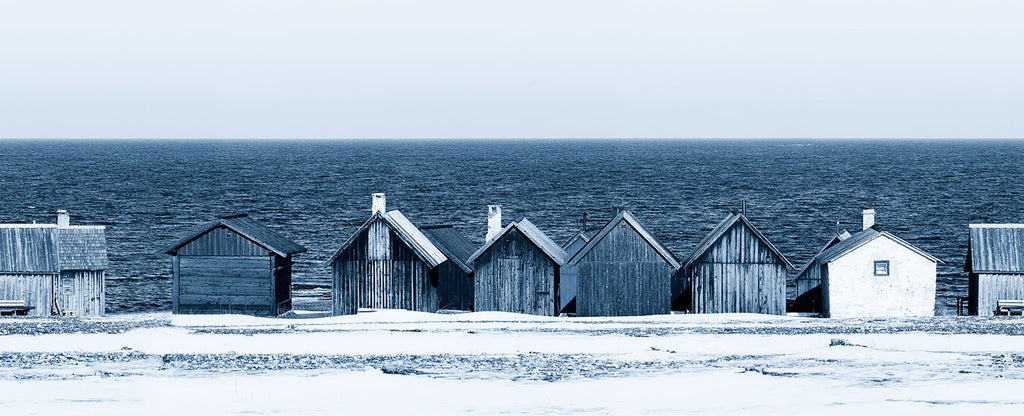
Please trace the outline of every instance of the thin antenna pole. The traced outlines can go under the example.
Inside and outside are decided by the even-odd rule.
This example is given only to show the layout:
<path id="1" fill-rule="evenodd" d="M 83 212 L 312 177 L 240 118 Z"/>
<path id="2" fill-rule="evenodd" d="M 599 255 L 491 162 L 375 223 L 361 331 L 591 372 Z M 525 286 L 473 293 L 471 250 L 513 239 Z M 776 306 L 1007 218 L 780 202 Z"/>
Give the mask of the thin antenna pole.
<path id="1" fill-rule="evenodd" d="M 587 223 L 587 219 L 588 215 L 585 211 L 582 216 L 582 229 L 581 231 L 585 233 L 586 231 Z"/>
<path id="2" fill-rule="evenodd" d="M 745 216 L 746 201 L 744 198 L 741 202 L 741 215 Z"/>

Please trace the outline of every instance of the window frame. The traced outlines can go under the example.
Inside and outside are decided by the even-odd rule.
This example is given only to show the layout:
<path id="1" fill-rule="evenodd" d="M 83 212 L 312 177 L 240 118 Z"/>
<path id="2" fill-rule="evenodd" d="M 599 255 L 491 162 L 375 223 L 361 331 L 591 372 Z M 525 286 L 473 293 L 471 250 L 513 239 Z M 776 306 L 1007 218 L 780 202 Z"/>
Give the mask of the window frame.
<path id="1" fill-rule="evenodd" d="M 875 260 L 873 263 L 873 276 L 884 277 L 891 275 L 891 262 L 888 260 Z M 879 273 L 879 266 L 883 264 L 885 269 L 884 273 Z"/>

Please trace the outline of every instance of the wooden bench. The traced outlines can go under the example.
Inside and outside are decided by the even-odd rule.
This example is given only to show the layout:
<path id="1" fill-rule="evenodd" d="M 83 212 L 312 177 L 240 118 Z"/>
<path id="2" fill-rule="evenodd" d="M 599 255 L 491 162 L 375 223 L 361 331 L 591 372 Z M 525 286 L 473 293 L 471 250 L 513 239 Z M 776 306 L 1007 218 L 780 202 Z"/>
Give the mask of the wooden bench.
<path id="1" fill-rule="evenodd" d="M 34 309 L 34 307 L 25 305 L 25 302 L 20 300 L 0 300 L 0 316 L 22 316 L 27 315 L 30 310 Z"/>
<path id="2" fill-rule="evenodd" d="M 995 315 L 1003 315 L 1010 316 L 1015 315 L 1024 316 L 1024 300 L 997 300 L 997 307 L 995 311 Z"/>

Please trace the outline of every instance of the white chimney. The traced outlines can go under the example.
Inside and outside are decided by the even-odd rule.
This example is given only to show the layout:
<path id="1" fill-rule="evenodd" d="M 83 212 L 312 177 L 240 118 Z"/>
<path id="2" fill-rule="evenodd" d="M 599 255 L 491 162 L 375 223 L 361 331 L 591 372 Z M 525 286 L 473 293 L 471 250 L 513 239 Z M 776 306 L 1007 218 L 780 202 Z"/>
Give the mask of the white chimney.
<path id="1" fill-rule="evenodd" d="M 371 215 L 380 212 L 386 212 L 386 197 L 385 193 L 373 193 L 372 196 L 372 204 Z"/>
<path id="2" fill-rule="evenodd" d="M 70 227 L 70 222 L 69 215 L 66 210 L 57 210 L 57 227 Z"/>
<path id="3" fill-rule="evenodd" d="M 875 209 L 864 209 L 863 212 L 863 230 L 866 230 L 874 225 L 875 225 Z"/>
<path id="4" fill-rule="evenodd" d="M 502 229 L 501 210 L 501 205 L 488 205 L 488 217 L 486 241 L 489 241 L 500 233 Z"/>

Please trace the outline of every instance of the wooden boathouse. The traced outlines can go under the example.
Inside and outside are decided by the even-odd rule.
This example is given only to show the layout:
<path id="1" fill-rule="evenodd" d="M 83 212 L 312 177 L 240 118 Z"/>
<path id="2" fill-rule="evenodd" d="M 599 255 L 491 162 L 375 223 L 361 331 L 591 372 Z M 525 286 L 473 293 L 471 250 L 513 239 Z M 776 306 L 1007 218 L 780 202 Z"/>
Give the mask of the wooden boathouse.
<path id="1" fill-rule="evenodd" d="M 244 214 L 224 217 L 196 227 L 163 251 L 172 256 L 173 287 L 172 292 L 173 314 L 213 314 L 230 313 L 260 316 L 276 316 L 291 310 L 291 292 L 292 256 L 306 251 L 305 248 Z"/>
<path id="2" fill-rule="evenodd" d="M 784 315 L 786 311 L 786 285 L 787 273 L 793 266 L 770 240 L 753 225 L 743 213 L 734 213 L 729 215 L 698 243 L 695 249 L 683 262 L 682 268 L 673 277 L 673 310 L 689 310 L 694 313 L 752 313 Z"/>
<path id="3" fill-rule="evenodd" d="M 332 296 L 334 315 L 353 314 L 360 309 L 402 309 L 426 312 L 434 312 L 445 306 L 441 299 L 449 299 L 461 309 L 467 302 L 466 297 L 471 295 L 472 284 L 459 279 L 468 279 L 468 266 L 465 261 L 453 261 L 428 237 L 398 210 L 387 211 L 385 194 L 373 194 L 370 218 L 360 226 L 326 263 L 331 273 L 333 285 Z M 430 230 L 431 235 L 438 241 L 438 230 Z M 452 285 L 442 285 L 441 281 L 452 282 Z M 455 274 L 441 276 L 446 271 Z M 443 266 L 451 261 L 451 266 Z M 451 291 L 467 291 L 457 293 Z"/>
<path id="4" fill-rule="evenodd" d="M 795 295 L 789 312 L 816 314 L 823 314 L 823 300 L 821 282 L 821 266 L 813 257 L 801 268 L 794 280 L 794 285 Z M 842 230 L 829 240 L 815 255 L 819 254 L 852 236 L 848 231 Z"/>
<path id="5" fill-rule="evenodd" d="M 73 316 L 96 316 L 105 313 L 105 271 L 108 264 L 104 226 L 71 226 L 69 214 L 65 211 L 57 211 L 57 224 L 0 224 L 0 303 L 4 312 L 40 316 L 58 315 Z"/>
<path id="6" fill-rule="evenodd" d="M 671 308 L 671 276 L 681 265 L 676 257 L 657 240 L 651 234 L 632 213 L 618 206 L 613 218 L 580 249 L 572 255 L 561 270 L 562 285 L 572 284 L 576 286 L 575 306 L 577 316 L 631 316 L 669 313 Z"/>
<path id="7" fill-rule="evenodd" d="M 476 247 L 466 236 L 457 230 L 451 225 L 432 225 L 421 227 L 423 234 L 449 259 L 438 266 L 437 273 L 439 304 L 439 309 L 470 311 L 474 310 L 474 270 L 471 266 L 470 258 Z"/>
<path id="8" fill-rule="evenodd" d="M 969 274 L 968 301 L 968 315 L 991 315 L 997 312 L 1000 302 L 1007 303 L 1024 301 L 1024 224 L 969 224 L 968 250 L 964 270 Z"/>
<path id="9" fill-rule="evenodd" d="M 568 258 L 566 252 L 526 218 L 502 227 L 500 206 L 492 205 L 489 209 L 487 241 L 470 258 L 475 271 L 474 279 L 476 311 L 502 311 L 556 317 L 559 313 L 559 286 L 560 269 Z"/>

